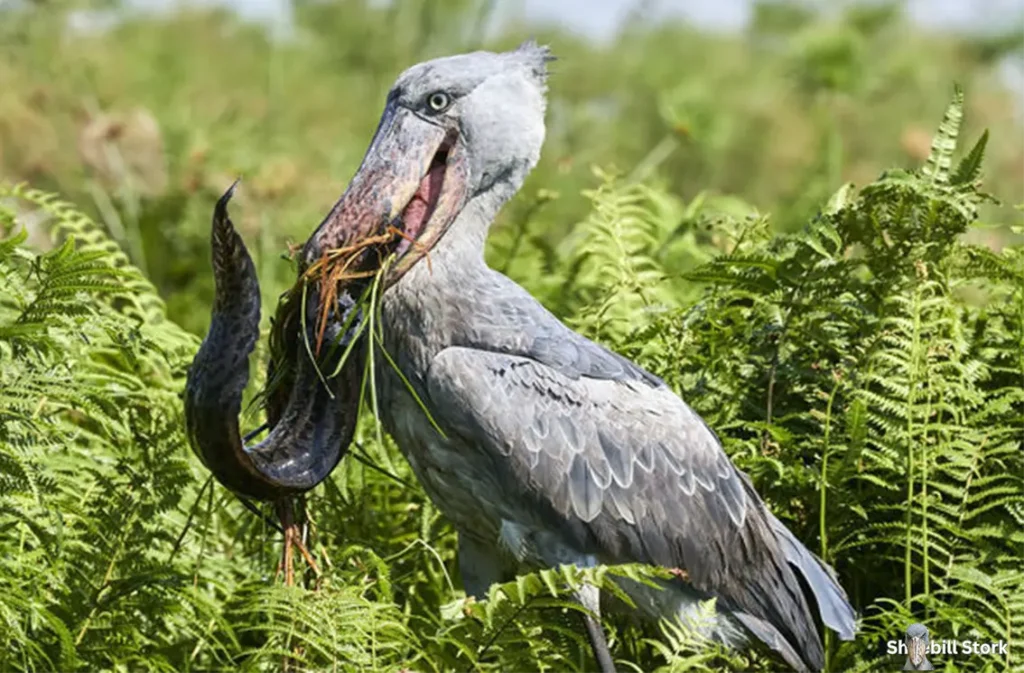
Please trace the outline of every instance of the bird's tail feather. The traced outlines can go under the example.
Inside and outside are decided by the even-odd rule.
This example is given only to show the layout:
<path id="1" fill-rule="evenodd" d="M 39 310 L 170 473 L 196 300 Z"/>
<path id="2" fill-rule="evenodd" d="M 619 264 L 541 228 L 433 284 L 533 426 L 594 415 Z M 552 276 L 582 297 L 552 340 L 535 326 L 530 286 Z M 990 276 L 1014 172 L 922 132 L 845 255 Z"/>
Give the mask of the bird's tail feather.
<path id="1" fill-rule="evenodd" d="M 773 626 L 768 622 L 743 612 L 735 611 L 730 614 L 737 620 L 759 640 L 777 653 L 796 671 L 808 671 L 807 666 L 800 655 L 796 652 L 792 644 Z M 815 659 L 822 657 L 822 652 L 811 655 Z"/>
<path id="2" fill-rule="evenodd" d="M 856 614 L 845 592 L 834 577 L 830 568 L 796 539 L 792 534 L 770 511 L 768 514 L 773 531 L 775 532 L 787 561 L 801 574 L 810 589 L 817 606 L 823 624 L 837 633 L 842 640 L 853 640 L 856 630 Z"/>

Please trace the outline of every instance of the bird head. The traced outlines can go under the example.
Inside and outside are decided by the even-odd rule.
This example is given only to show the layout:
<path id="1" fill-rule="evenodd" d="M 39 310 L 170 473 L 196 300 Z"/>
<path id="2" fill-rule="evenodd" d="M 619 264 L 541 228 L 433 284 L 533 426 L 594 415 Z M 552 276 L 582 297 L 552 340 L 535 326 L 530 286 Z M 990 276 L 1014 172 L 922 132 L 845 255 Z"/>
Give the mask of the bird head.
<path id="1" fill-rule="evenodd" d="M 908 651 L 908 659 L 914 666 L 918 666 L 926 659 L 930 643 L 930 638 L 928 629 L 922 624 L 916 623 L 909 626 L 906 631 L 905 637 L 905 641 Z"/>
<path id="2" fill-rule="evenodd" d="M 307 267 L 328 250 L 337 249 L 369 237 L 387 238 L 386 250 L 398 257 L 386 281 L 393 282 L 444 237 L 470 203 L 485 198 L 495 209 L 515 193 L 538 160 L 545 133 L 544 123 L 547 64 L 552 58 L 548 49 L 530 41 L 507 53 L 477 52 L 436 59 L 415 65 L 401 74 L 389 91 L 379 125 L 362 162 L 349 187 L 306 244 L 301 261 Z M 460 236 L 487 233 L 462 231 Z"/>

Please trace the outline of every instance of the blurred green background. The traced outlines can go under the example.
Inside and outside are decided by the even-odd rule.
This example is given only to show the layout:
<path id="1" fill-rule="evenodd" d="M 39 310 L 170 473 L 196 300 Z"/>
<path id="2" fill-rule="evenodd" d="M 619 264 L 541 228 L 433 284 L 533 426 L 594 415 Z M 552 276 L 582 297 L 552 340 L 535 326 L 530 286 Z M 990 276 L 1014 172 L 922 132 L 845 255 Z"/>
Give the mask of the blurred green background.
<path id="1" fill-rule="evenodd" d="M 714 21 L 717 3 L 725 26 L 698 26 L 632 2 L 563 5 L 465 0 L 301 0 L 222 7 L 53 0 L 0 2 L 0 180 L 28 181 L 80 205 L 108 229 L 169 300 L 171 317 L 197 334 L 205 330 L 211 296 L 207 238 L 212 202 L 237 175 L 244 179 L 234 216 L 254 252 L 268 303 L 295 277 L 288 263 L 273 263 L 290 243 L 304 240 L 342 191 L 362 157 L 391 82 L 405 67 L 431 57 L 480 48 L 504 49 L 531 35 L 551 45 L 559 59 L 552 67 L 547 141 L 541 164 L 495 226 L 493 262 L 501 268 L 521 235 L 550 250 L 590 211 L 582 191 L 598 184 L 592 166 L 618 170 L 633 179 L 652 181 L 687 200 L 702 191 L 735 195 L 772 215 L 773 226 L 782 230 L 797 228 L 845 180 L 863 186 L 888 166 L 917 166 L 927 154 L 936 119 L 958 81 L 967 92 L 966 138 L 988 127 L 997 141 L 988 149 L 986 188 L 1007 205 L 1024 203 L 1024 145 L 1021 93 L 1024 8 L 1017 2 L 953 3 L 930 4 L 766 2 L 683 3 L 692 11 Z M 983 212 L 991 227 L 971 233 L 996 248 L 1006 243 L 1013 209 L 1003 206 Z M 959 5 L 978 21 L 957 24 Z"/>

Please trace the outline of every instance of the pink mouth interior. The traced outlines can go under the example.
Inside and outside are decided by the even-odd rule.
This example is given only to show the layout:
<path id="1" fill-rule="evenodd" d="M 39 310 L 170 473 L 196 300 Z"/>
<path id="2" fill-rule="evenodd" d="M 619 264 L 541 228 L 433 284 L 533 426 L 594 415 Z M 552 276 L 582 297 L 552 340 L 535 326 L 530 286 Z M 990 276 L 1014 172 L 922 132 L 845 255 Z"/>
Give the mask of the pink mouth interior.
<path id="1" fill-rule="evenodd" d="M 435 155 L 428 171 L 422 179 L 415 194 L 402 213 L 402 220 L 403 230 L 407 237 L 414 239 L 420 235 L 426 223 L 430 218 L 436 208 L 442 189 L 447 166 L 448 148 L 443 146 Z M 397 252 L 401 255 L 409 246 L 409 240 L 402 242 Z"/>

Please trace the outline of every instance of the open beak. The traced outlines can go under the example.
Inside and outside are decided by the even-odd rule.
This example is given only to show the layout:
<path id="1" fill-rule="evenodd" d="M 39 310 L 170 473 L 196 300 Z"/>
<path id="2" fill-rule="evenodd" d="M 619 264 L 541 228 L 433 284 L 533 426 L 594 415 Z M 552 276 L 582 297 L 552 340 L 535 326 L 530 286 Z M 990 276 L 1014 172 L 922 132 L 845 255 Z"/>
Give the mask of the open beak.
<path id="1" fill-rule="evenodd" d="M 305 268 L 331 251 L 356 244 L 370 237 L 382 237 L 387 240 L 382 245 L 384 254 L 394 253 L 398 259 L 385 280 L 387 284 L 393 283 L 437 242 L 465 204 L 468 191 L 468 163 L 457 132 L 420 116 L 408 108 L 389 102 L 361 165 L 345 192 L 304 246 L 302 261 Z"/>

